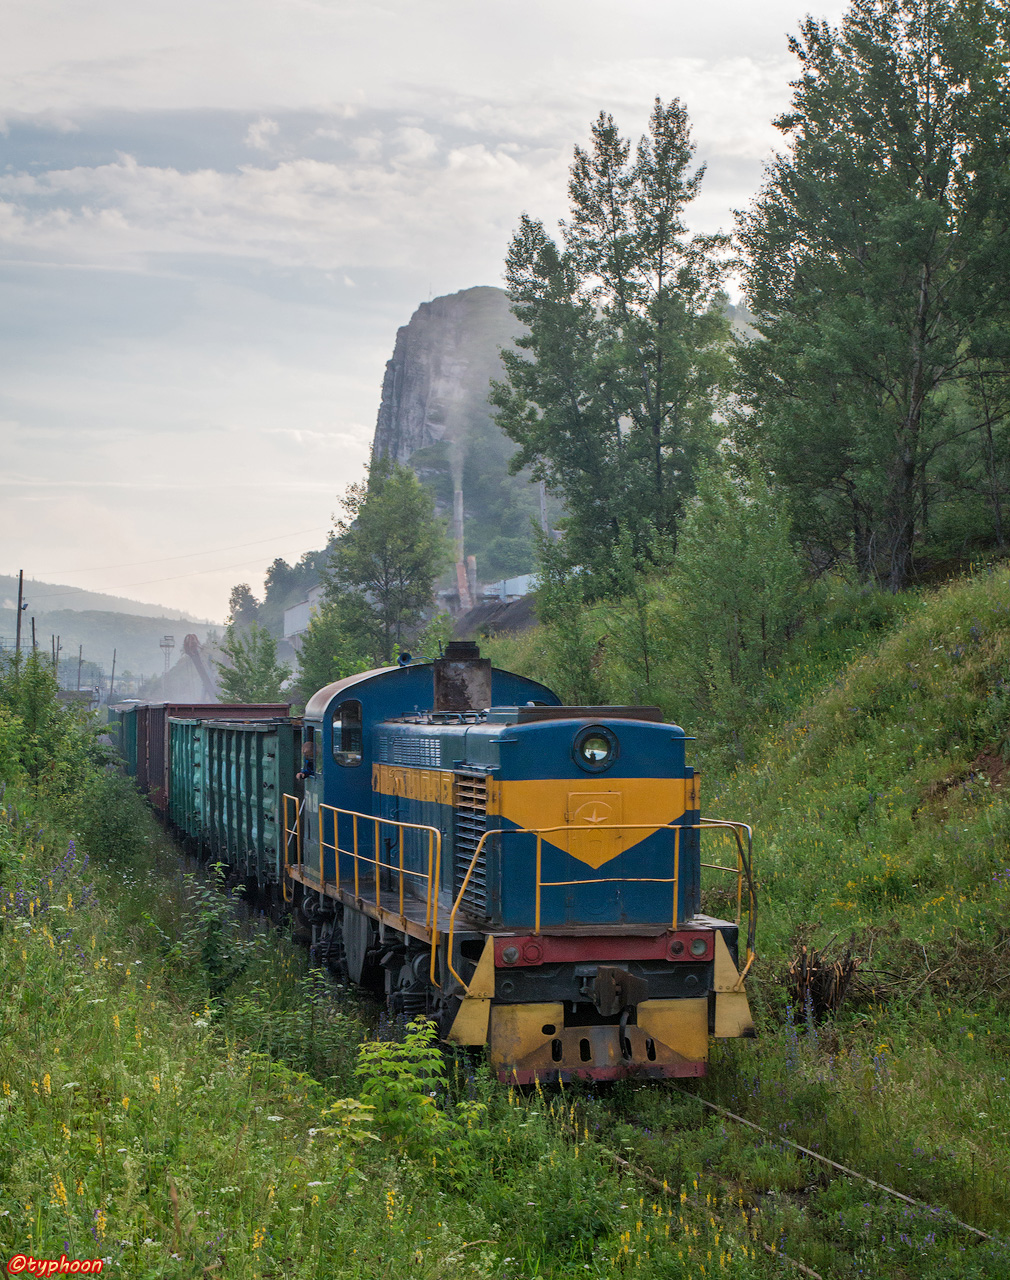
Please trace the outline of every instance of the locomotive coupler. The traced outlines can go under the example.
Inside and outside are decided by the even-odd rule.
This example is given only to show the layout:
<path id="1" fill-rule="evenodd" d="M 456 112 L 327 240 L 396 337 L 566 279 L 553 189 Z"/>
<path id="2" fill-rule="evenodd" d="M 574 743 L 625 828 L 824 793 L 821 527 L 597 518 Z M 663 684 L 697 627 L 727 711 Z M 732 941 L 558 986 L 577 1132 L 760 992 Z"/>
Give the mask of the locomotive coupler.
<path id="1" fill-rule="evenodd" d="M 648 982 L 620 967 L 602 965 L 597 968 L 592 990 L 592 997 L 598 1011 L 603 1017 L 612 1017 L 648 998 Z"/>

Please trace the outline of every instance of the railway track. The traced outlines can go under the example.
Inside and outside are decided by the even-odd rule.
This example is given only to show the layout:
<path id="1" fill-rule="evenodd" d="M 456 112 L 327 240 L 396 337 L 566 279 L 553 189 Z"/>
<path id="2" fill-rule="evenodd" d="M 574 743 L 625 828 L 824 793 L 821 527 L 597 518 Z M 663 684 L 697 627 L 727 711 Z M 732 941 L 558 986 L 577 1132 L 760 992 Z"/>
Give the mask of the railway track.
<path id="1" fill-rule="evenodd" d="M 1010 1275 L 1010 1249 L 1003 1239 L 958 1218 L 949 1209 L 921 1200 L 770 1130 L 684 1088 L 668 1083 L 663 1087 L 698 1105 L 699 1112 L 706 1111 L 740 1128 L 751 1132 L 778 1149 L 793 1152 L 801 1159 L 815 1163 L 821 1171 L 821 1187 L 825 1177 L 831 1182 L 840 1178 L 850 1179 L 887 1198 L 933 1218 L 939 1231 L 962 1232 L 966 1242 L 985 1247 L 1000 1258 L 999 1269 L 991 1272 L 993 1277 Z M 768 1199 L 765 1193 L 748 1188 L 742 1180 L 708 1171 L 704 1178 L 724 1187 L 723 1201 L 735 1211 L 742 1208 L 750 1238 L 754 1245 L 789 1272 L 816 1280 L 830 1280 L 834 1272 L 821 1273 L 801 1259 L 783 1251 L 778 1239 L 769 1240 L 766 1225 L 775 1228 L 774 1215 L 768 1213 Z M 639 1181 L 671 1200 L 680 1200 L 713 1217 L 716 1222 L 733 1225 L 710 1196 L 703 1197 L 697 1189 L 685 1198 L 685 1186 L 681 1177 L 662 1178 L 663 1170 L 645 1162 L 617 1154 L 601 1137 L 600 1146 L 617 1166 Z M 654 1138 L 657 1134 L 631 1115 L 623 1114 L 620 1121 Z M 914 1274 L 900 1269 L 893 1274 L 904 1276 Z"/>

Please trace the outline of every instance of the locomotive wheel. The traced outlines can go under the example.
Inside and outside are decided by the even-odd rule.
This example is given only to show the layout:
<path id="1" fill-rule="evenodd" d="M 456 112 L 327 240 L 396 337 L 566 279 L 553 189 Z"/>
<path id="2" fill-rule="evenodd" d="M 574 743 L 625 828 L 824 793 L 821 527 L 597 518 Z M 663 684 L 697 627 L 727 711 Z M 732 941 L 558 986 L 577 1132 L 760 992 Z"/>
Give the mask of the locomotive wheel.
<path id="1" fill-rule="evenodd" d="M 344 907 L 342 928 L 345 962 L 350 980 L 357 984 L 380 993 L 385 991 L 385 973 L 378 961 L 376 952 L 378 937 L 377 926 L 372 919 L 354 908 Z"/>

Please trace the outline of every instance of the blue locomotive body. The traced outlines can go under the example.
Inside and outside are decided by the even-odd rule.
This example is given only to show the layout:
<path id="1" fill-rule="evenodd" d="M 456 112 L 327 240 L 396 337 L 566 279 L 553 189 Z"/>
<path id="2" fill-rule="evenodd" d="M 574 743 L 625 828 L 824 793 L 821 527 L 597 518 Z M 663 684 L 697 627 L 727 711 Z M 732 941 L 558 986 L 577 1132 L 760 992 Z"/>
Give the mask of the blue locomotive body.
<path id="1" fill-rule="evenodd" d="M 578 1074 L 606 1079 L 635 1070 L 654 1075 L 703 1074 L 710 1036 L 752 1033 L 743 980 L 751 958 L 754 912 L 747 827 L 700 820 L 696 772 L 685 762 L 685 733 L 651 708 L 563 708 L 554 694 L 536 682 L 492 669 L 471 644 L 456 643 L 440 661 L 361 673 L 323 689 L 308 702 L 302 728 L 310 765 L 302 794 L 286 796 L 287 876 L 316 935 L 354 980 L 383 986 L 394 1009 L 437 1017 L 446 1040 L 486 1046 L 500 1075 L 520 1080 Z M 716 920 L 701 914 L 701 833 L 707 826 L 730 845 L 731 858 L 715 865 L 736 889 L 737 920 Z M 738 936 L 742 905 L 748 912 L 746 959 L 741 973 Z"/>

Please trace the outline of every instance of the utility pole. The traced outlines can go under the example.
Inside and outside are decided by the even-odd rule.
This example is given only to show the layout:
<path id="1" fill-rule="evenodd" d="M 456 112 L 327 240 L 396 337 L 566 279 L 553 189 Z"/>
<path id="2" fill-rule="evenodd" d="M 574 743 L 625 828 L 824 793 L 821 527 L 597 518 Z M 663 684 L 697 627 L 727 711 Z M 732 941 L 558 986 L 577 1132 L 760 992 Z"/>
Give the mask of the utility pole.
<path id="1" fill-rule="evenodd" d="M 16 663 L 19 658 L 20 652 L 23 603 L 23 569 L 19 571 L 18 580 L 18 596 L 16 630 L 16 649 L 15 651 Z"/>
<path id="2" fill-rule="evenodd" d="M 77 675 L 77 683 L 76 687 L 78 692 L 80 691 L 81 683 L 81 678 L 83 655 L 83 643 L 79 647 L 79 657 Z"/>
<path id="3" fill-rule="evenodd" d="M 32 643 L 33 652 L 37 650 L 36 625 L 34 615 L 31 619 Z"/>
<path id="4" fill-rule="evenodd" d="M 116 659 L 116 649 L 114 648 L 110 681 L 110 686 L 108 700 L 109 705 L 111 705 L 113 695 Z"/>

